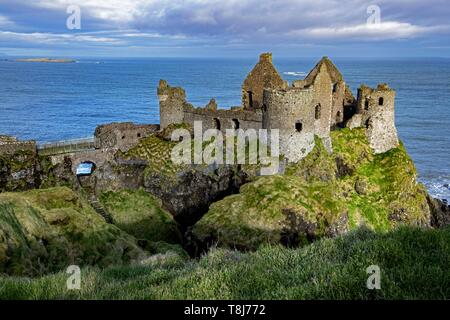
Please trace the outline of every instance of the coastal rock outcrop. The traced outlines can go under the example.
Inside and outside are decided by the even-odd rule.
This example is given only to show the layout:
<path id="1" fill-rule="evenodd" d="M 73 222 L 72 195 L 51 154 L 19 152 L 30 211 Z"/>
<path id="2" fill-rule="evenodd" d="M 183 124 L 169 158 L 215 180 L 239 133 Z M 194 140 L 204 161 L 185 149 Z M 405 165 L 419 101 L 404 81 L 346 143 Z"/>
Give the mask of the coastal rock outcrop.
<path id="1" fill-rule="evenodd" d="M 214 244 L 225 247 L 252 250 L 264 243 L 280 243 L 292 246 L 305 244 L 321 237 L 334 236 L 345 233 L 360 226 L 365 226 L 378 231 L 387 231 L 403 224 L 422 226 L 430 226 L 431 213 L 427 200 L 427 193 L 424 187 L 417 182 L 416 171 L 413 163 L 402 145 L 383 154 L 375 154 L 367 140 L 365 128 L 358 129 L 344 129 L 331 132 L 334 154 L 329 154 L 317 138 L 315 150 L 297 164 L 288 165 L 284 175 L 261 177 L 241 187 L 239 194 L 229 196 L 211 205 L 209 211 L 192 229 L 191 239 L 200 250 Z M 343 167 L 352 169 L 343 172 Z"/>
<path id="2" fill-rule="evenodd" d="M 450 206 L 447 201 L 442 200 L 440 199 L 432 198 L 432 197 L 428 195 L 427 199 L 431 210 L 431 224 L 433 227 L 440 228 L 445 227 L 450 225 Z"/>

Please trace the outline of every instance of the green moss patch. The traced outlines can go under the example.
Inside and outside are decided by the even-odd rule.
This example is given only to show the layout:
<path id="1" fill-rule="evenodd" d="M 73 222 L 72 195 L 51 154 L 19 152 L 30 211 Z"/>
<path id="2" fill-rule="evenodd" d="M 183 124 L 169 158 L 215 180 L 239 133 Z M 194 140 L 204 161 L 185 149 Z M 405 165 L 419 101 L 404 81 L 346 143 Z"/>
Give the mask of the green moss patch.
<path id="1" fill-rule="evenodd" d="M 143 190 L 131 191 L 130 189 L 117 192 L 105 192 L 99 197 L 102 204 L 111 215 L 115 224 L 121 229 L 139 239 L 145 239 L 151 241 L 164 241 L 170 243 L 180 243 L 180 235 L 175 222 L 170 214 L 161 208 L 161 201 Z"/>

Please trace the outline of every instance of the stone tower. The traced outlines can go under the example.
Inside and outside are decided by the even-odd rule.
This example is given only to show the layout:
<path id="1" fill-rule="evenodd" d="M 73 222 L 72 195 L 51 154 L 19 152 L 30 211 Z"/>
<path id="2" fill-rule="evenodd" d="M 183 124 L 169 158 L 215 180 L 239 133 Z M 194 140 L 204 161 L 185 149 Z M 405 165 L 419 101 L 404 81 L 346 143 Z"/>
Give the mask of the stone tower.
<path id="1" fill-rule="evenodd" d="M 264 97 L 263 120 L 263 128 L 270 130 L 275 129 L 279 129 L 280 145 L 280 152 L 285 155 L 289 162 L 295 162 L 306 156 L 314 148 L 314 133 L 315 129 L 314 120 L 314 109 L 311 107 L 314 100 L 314 90 L 311 88 L 295 88 L 291 87 L 283 90 L 264 90 Z"/>
<path id="2" fill-rule="evenodd" d="M 366 127 L 367 137 L 371 146 L 375 153 L 383 153 L 398 146 L 399 142 L 395 124 L 395 116 L 394 112 L 395 106 L 395 91 L 389 88 L 387 84 L 380 84 L 374 89 L 363 85 L 358 89 L 357 104 L 357 114 L 360 118 L 360 125 Z"/>
<path id="3" fill-rule="evenodd" d="M 264 53 L 260 55 L 260 59 L 244 81 L 242 88 L 242 104 L 244 109 L 248 110 L 261 109 L 263 105 L 263 93 L 264 89 L 281 89 L 287 87 L 287 85 L 277 71 L 272 63 L 272 53 Z"/>
<path id="4" fill-rule="evenodd" d="M 165 129 L 168 125 L 173 124 L 183 123 L 184 119 L 184 107 L 186 103 L 186 95 L 184 89 L 177 87 L 173 87 L 169 86 L 165 80 L 160 80 L 159 86 L 157 92 L 159 98 L 160 114 L 160 125 L 161 129 Z"/>

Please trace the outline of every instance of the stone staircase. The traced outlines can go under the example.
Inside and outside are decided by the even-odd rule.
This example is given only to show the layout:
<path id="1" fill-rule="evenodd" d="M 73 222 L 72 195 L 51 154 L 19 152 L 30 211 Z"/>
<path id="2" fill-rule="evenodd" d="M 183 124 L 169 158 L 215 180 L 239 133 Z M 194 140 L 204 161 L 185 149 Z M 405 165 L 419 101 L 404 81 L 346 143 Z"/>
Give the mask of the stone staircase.
<path id="1" fill-rule="evenodd" d="M 106 222 L 111 224 L 115 222 L 112 217 L 103 206 L 100 202 L 94 190 L 94 184 L 90 177 L 85 177 L 85 179 L 78 179 L 79 187 L 82 194 L 95 211 L 99 214 L 104 218 Z"/>
<path id="2" fill-rule="evenodd" d="M 89 204 L 93 207 L 94 210 L 104 218 L 107 223 L 113 224 L 114 222 L 112 217 L 101 204 L 97 197 L 95 195 L 91 195 L 88 199 Z"/>

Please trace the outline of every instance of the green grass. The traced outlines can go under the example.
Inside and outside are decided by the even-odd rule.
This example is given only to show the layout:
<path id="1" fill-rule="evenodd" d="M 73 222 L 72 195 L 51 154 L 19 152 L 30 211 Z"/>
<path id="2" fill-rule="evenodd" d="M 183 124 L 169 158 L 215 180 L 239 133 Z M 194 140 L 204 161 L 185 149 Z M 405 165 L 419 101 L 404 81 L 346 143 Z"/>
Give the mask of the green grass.
<path id="1" fill-rule="evenodd" d="M 103 193 L 100 197 L 100 201 L 106 209 L 111 215 L 116 226 L 139 239 L 145 239 L 151 241 L 164 241 L 170 243 L 179 243 L 181 240 L 181 236 L 177 228 L 177 224 L 169 213 L 161 208 L 162 205 L 160 200 L 141 189 L 136 191 L 124 190 L 117 192 L 108 191 Z"/>
<path id="2" fill-rule="evenodd" d="M 70 291 L 66 289 L 67 274 L 62 272 L 36 279 L 0 277 L 0 299 L 7 299 L 446 299 L 450 298 L 450 229 L 435 230 L 410 227 L 402 227 L 392 232 L 376 233 L 364 228 L 333 239 L 323 239 L 302 248 L 290 249 L 279 246 L 264 246 L 253 252 L 245 253 L 223 249 L 213 249 L 199 260 L 189 260 L 162 258 L 146 266 L 133 266 L 111 267 L 102 270 L 90 267 L 82 269 L 81 291 Z M 366 283 L 368 276 L 366 269 L 371 265 L 378 265 L 381 270 L 381 290 L 367 290 Z"/>

